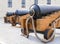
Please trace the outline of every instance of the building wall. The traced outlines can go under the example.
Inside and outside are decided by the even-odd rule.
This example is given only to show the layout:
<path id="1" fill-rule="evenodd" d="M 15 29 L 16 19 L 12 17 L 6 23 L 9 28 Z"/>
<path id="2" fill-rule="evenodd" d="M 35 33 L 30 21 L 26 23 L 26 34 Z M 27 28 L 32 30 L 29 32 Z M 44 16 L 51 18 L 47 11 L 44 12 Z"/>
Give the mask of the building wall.
<path id="1" fill-rule="evenodd" d="M 21 0 L 12 0 L 12 5 L 13 3 L 12 8 L 8 8 L 8 0 L 0 0 L 0 17 L 4 17 L 7 11 L 14 11 L 18 9 L 20 10 L 21 9 L 25 9 L 25 8 L 21 8 Z M 29 8 L 33 3 L 34 5 L 34 0 L 26 0 L 26 5 L 26 9 L 30 9 Z M 51 0 L 51 5 L 60 5 L 60 0 Z M 38 0 L 38 4 L 41 5 L 41 4 L 46 5 L 47 4 L 47 0 Z"/>
<path id="2" fill-rule="evenodd" d="M 51 0 L 52 5 L 55 5 L 60 6 L 60 0 Z"/>
<path id="3" fill-rule="evenodd" d="M 29 9 L 29 8 L 33 3 L 34 5 L 34 0 L 26 0 L 26 8 Z"/>
<path id="4" fill-rule="evenodd" d="M 21 9 L 21 0 L 16 1 L 18 0 L 12 0 L 12 8 L 9 8 L 8 5 L 8 0 L 0 0 L 0 17 L 4 17 L 7 11 L 11 12 L 9 11 L 13 12 L 18 9 Z"/>
<path id="5" fill-rule="evenodd" d="M 5 14 L 7 10 L 7 0 L 3 1 L 5 0 L 0 0 L 0 17 L 3 17 Z"/>
<path id="6" fill-rule="evenodd" d="M 47 0 L 38 0 L 38 4 L 41 5 L 46 5 Z"/>

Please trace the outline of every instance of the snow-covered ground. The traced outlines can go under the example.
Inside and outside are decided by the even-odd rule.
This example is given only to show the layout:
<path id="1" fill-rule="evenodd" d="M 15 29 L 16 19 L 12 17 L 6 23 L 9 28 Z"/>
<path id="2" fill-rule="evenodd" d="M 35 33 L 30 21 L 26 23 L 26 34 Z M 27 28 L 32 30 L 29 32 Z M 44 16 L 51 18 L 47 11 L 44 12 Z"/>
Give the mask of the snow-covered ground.
<path id="1" fill-rule="evenodd" d="M 11 26 L 11 24 L 7 24 L 2 21 L 4 20 L 0 18 L 0 44 L 59 44 L 60 42 L 60 35 L 58 34 L 59 35 L 56 34 L 55 38 L 52 42 L 46 43 L 44 43 L 40 41 L 35 37 L 34 33 L 31 33 L 28 39 L 22 36 L 21 35 L 21 30 L 20 32 L 21 28 L 19 28 Z M 58 31 L 55 32 L 60 32 L 60 30 Z"/>

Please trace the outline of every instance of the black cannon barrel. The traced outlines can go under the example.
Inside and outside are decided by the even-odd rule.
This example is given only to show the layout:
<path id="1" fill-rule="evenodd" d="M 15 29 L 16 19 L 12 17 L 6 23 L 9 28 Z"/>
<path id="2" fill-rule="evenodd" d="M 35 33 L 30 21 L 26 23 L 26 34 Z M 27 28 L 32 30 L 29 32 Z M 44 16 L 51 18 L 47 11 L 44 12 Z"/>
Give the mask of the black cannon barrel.
<path id="1" fill-rule="evenodd" d="M 29 13 L 29 11 L 27 10 L 16 10 L 15 13 L 16 15 L 21 16 L 22 16 Z"/>
<path id="2" fill-rule="evenodd" d="M 14 12 L 7 12 L 6 16 L 10 16 L 14 15 Z"/>
<path id="3" fill-rule="evenodd" d="M 30 15 L 31 15 L 35 14 L 34 15 L 35 20 L 37 18 L 41 18 L 42 16 L 46 16 L 47 15 L 57 11 L 60 11 L 60 6 L 56 6 L 46 5 L 35 5 L 35 4 L 31 6 L 30 9 Z"/>

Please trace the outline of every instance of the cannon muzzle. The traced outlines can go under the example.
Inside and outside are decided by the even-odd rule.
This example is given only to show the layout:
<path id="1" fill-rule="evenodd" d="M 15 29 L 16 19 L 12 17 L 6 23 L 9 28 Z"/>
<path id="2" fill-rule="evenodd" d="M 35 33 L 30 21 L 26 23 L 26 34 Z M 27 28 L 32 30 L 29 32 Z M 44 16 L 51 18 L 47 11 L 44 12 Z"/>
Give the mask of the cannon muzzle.
<path id="1" fill-rule="evenodd" d="M 33 16 L 35 19 L 40 18 L 43 16 L 45 16 L 57 11 L 60 11 L 60 7 L 58 6 L 45 5 L 35 5 L 35 4 L 31 6 L 30 9 L 30 15 L 34 15 Z"/>

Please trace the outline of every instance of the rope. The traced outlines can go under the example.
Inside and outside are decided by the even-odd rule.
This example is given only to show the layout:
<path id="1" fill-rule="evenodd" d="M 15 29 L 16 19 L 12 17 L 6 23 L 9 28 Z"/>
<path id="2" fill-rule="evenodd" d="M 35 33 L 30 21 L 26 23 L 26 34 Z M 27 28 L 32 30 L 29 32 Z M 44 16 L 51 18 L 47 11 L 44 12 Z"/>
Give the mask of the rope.
<path id="1" fill-rule="evenodd" d="M 54 30 L 54 32 L 53 33 L 52 36 L 47 40 L 46 39 L 42 39 L 38 36 L 34 25 L 34 19 L 33 19 L 34 14 L 26 19 L 26 31 L 28 36 L 29 35 L 29 32 L 28 32 L 28 22 L 29 20 L 32 20 L 32 27 L 33 27 L 33 31 L 34 31 L 36 37 L 37 37 L 37 39 L 39 39 L 40 41 L 43 41 L 43 42 L 48 42 L 52 40 L 55 34 L 55 29 L 56 29 L 55 23 L 57 22 L 58 20 L 60 20 L 60 17 L 56 19 L 52 24 L 53 27 L 52 30 Z M 33 10 L 34 11 L 34 10 Z M 34 13 L 35 13 L 35 12 Z"/>

